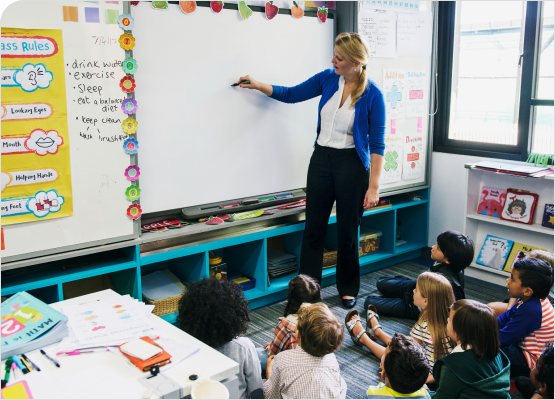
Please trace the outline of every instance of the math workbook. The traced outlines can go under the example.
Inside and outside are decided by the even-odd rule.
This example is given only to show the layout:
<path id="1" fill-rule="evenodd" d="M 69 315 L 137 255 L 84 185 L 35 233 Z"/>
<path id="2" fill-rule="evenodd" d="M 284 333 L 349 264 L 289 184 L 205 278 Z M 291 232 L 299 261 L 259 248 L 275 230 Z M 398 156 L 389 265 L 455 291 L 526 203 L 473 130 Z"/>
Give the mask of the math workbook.
<path id="1" fill-rule="evenodd" d="M 25 292 L 19 292 L 1 304 L 1 341 L 2 345 L 1 356 L 2 359 L 15 355 L 27 352 L 58 342 L 64 337 L 68 335 L 67 321 L 67 317 L 31 295 Z"/>

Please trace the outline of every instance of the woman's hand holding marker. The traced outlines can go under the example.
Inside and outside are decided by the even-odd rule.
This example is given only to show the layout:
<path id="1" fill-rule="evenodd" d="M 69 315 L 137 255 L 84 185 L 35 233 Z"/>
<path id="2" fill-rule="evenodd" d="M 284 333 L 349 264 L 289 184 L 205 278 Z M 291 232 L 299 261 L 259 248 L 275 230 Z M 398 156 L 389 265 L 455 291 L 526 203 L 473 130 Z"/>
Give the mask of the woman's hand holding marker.
<path id="1" fill-rule="evenodd" d="M 239 80 L 235 83 L 242 88 L 253 89 L 258 90 L 268 96 L 271 96 L 273 92 L 273 88 L 272 85 L 267 84 L 259 82 L 254 79 L 248 75 L 239 78 Z"/>

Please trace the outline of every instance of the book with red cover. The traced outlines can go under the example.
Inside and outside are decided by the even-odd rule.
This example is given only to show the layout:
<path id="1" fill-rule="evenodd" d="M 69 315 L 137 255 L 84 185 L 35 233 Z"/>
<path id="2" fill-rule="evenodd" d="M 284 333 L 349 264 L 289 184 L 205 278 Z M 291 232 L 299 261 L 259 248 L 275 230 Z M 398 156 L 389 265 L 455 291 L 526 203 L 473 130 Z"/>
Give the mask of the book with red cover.
<path id="1" fill-rule="evenodd" d="M 148 371 L 151 367 L 156 365 L 161 367 L 167 364 L 171 363 L 171 355 L 168 353 L 160 346 L 147 336 L 140 338 L 140 339 L 145 341 L 162 349 L 162 353 L 159 355 L 147 360 L 142 360 L 138 358 L 131 356 L 120 350 L 120 352 L 132 362 L 139 369 L 144 372 Z M 123 344 L 117 347 L 120 348 Z"/>
<path id="2" fill-rule="evenodd" d="M 500 217 L 501 219 L 511 221 L 528 224 L 533 224 L 535 209 L 537 205 L 539 195 L 528 191 L 510 188 L 507 191 L 506 199 L 504 207 Z"/>

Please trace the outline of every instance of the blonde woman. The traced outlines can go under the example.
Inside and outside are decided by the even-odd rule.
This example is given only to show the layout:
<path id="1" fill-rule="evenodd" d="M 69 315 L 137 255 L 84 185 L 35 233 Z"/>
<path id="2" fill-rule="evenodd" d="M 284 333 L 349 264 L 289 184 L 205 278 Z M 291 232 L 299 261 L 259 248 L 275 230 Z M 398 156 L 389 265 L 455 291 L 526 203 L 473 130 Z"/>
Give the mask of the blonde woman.
<path id="1" fill-rule="evenodd" d="M 442 275 L 430 272 L 424 272 L 418 278 L 414 294 L 414 304 L 422 310 L 419 318 L 409 334 L 422 346 L 430 368 L 427 383 L 429 388 L 434 390 L 433 366 L 435 361 L 450 354 L 456 344 L 448 335 L 447 328 L 451 305 L 455 302 L 453 291 L 450 282 Z M 391 341 L 391 336 L 385 332 L 378 322 L 379 317 L 372 305 L 369 305 L 367 313 L 367 327 L 366 332 L 361 323 L 357 310 L 350 311 L 347 315 L 345 321 L 348 330 L 354 343 L 358 345 L 367 347 L 375 356 L 382 359 L 387 348 L 375 342 L 379 340 L 386 345 Z"/>
<path id="2" fill-rule="evenodd" d="M 360 284 L 360 272 L 358 246 L 359 241 L 358 230 L 363 210 L 377 204 L 379 199 L 379 181 L 383 164 L 385 121 L 385 106 L 382 92 L 373 81 L 368 78 L 366 70 L 369 60 L 369 49 L 358 33 L 341 33 L 336 37 L 332 62 L 333 68 L 319 73 L 295 87 L 274 86 L 259 82 L 249 75 L 242 76 L 237 83 L 248 80 L 248 84 L 240 84 L 240 88 L 255 89 L 276 100 L 288 103 L 297 103 L 319 96 L 317 136 L 307 175 L 307 193 L 306 222 L 301 253 L 300 273 L 311 276 L 320 282 L 322 277 L 323 252 L 329 216 L 336 201 L 338 240 L 337 272 L 336 277 L 338 291 L 345 307 L 351 308 L 355 306 Z"/>

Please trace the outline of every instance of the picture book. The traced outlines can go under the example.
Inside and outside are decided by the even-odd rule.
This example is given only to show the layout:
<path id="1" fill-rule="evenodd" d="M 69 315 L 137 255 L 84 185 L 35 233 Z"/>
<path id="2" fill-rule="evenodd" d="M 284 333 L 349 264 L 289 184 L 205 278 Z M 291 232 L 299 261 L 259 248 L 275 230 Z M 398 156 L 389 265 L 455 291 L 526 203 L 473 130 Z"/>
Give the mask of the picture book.
<path id="1" fill-rule="evenodd" d="M 544 213 L 542 221 L 542 226 L 554 229 L 554 205 L 552 204 L 545 204 Z"/>
<path id="2" fill-rule="evenodd" d="M 532 250 L 546 250 L 541 248 L 533 246 L 520 243 L 514 243 L 513 247 L 507 259 L 504 269 L 507 272 L 511 272 L 514 264 L 518 261 L 525 258 Z"/>
<path id="3" fill-rule="evenodd" d="M 479 199 L 477 213 L 483 215 L 491 216 L 497 218 L 499 218 L 505 204 L 507 190 L 484 186 L 483 185 Z"/>
<path id="4" fill-rule="evenodd" d="M 476 261 L 479 264 L 498 270 L 502 270 L 506 262 L 514 242 L 509 240 L 497 237 L 491 235 L 487 235 Z"/>
<path id="5" fill-rule="evenodd" d="M 30 351 L 61 341 L 69 332 L 67 326 L 67 317 L 63 314 L 55 310 L 40 300 L 31 295 L 26 292 L 21 292 L 12 296 L 1 304 L 1 355 L 2 359 Z"/>
<path id="6" fill-rule="evenodd" d="M 509 188 L 507 191 L 507 195 L 505 204 L 500 219 L 528 224 L 532 224 L 535 210 L 538 200 L 539 195 L 531 192 L 518 189 L 513 189 Z"/>

